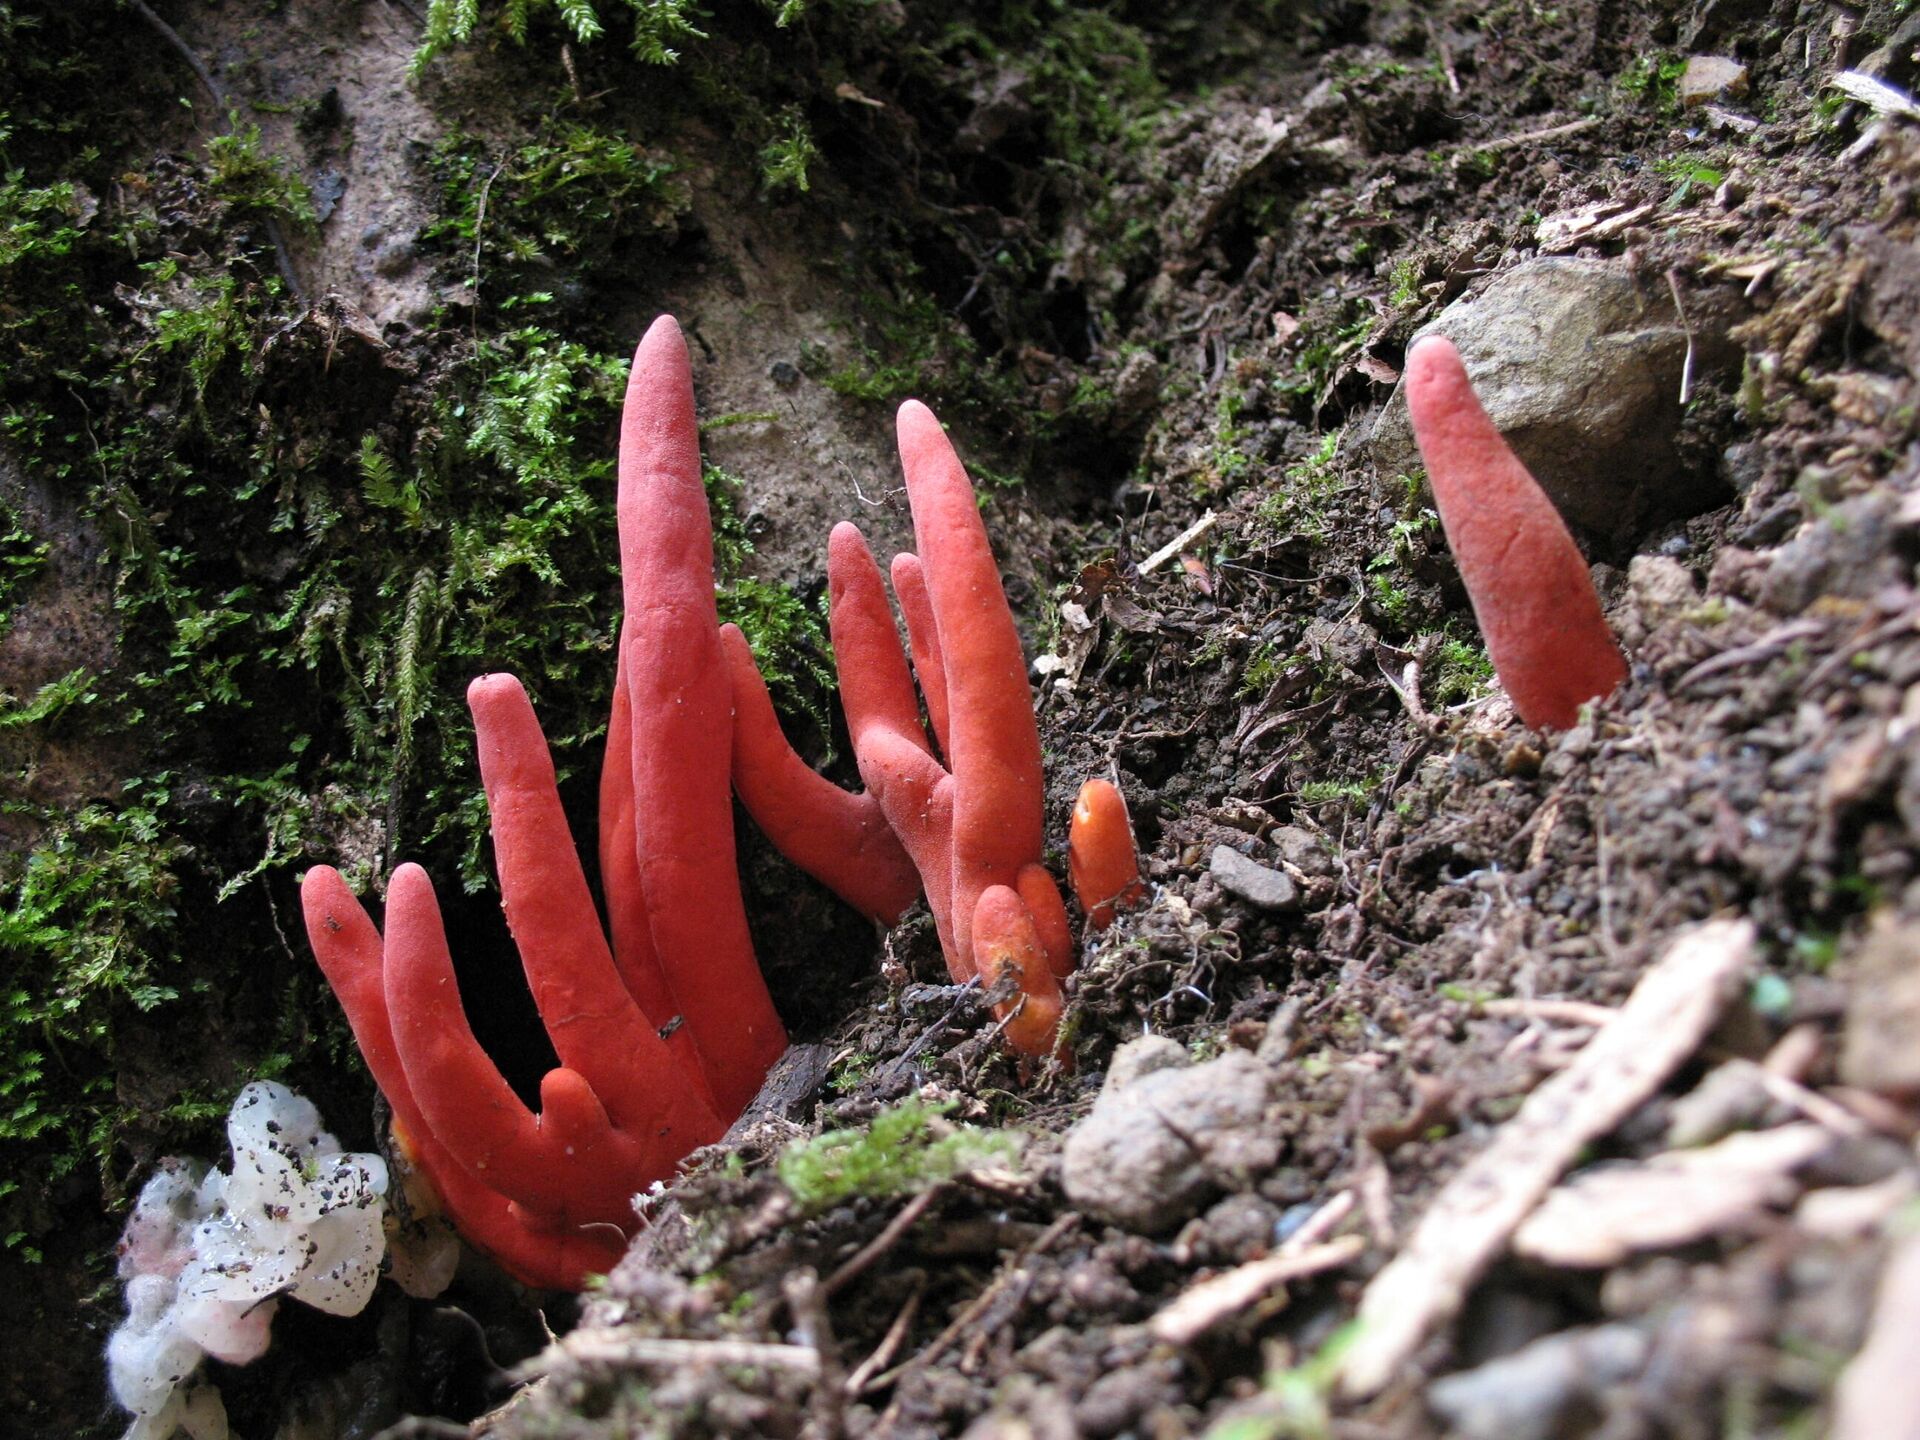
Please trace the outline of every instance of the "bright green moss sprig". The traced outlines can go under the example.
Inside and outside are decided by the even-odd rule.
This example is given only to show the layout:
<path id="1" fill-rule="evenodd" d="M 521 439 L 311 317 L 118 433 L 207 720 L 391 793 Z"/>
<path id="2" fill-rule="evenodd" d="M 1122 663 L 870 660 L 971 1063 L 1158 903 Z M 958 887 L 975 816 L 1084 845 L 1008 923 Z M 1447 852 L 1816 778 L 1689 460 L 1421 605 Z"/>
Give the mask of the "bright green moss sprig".
<path id="1" fill-rule="evenodd" d="M 1021 1138 L 1013 1133 L 939 1123 L 949 1105 L 929 1105 L 914 1097 L 875 1116 L 867 1128 L 830 1131 L 789 1147 L 776 1162 L 778 1176 L 806 1212 L 820 1213 L 857 1196 L 881 1197 L 917 1193 L 966 1171 L 1017 1160 Z"/>
<path id="2" fill-rule="evenodd" d="M 631 48 L 636 57 L 650 64 L 669 65 L 680 59 L 677 45 L 709 38 L 693 21 L 700 13 L 696 0 L 623 0 L 632 17 Z M 507 0 L 499 9 L 499 25 L 516 44 L 526 44 L 532 19 L 543 12 L 555 12 L 574 40 L 586 44 L 606 33 L 594 0 Z M 481 0 L 430 0 L 422 42 L 410 62 L 409 73 L 416 80 L 439 54 L 453 45 L 470 42 L 481 22 Z M 807 0 L 760 0 L 778 27 L 785 28 L 803 15 Z"/>

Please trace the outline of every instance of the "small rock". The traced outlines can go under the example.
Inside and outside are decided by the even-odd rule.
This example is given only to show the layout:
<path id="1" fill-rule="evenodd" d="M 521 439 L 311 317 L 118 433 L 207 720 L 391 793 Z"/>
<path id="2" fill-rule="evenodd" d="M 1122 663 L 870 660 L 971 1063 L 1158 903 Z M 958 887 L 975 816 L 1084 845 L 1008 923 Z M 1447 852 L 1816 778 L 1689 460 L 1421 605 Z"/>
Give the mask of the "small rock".
<path id="1" fill-rule="evenodd" d="M 1761 602 L 1778 615 L 1799 615 L 1821 595 L 1867 599 L 1889 584 L 1900 581 L 1904 567 L 1889 534 L 1897 501 L 1885 491 L 1872 491 L 1834 503 L 1776 551 L 1759 587 Z"/>
<path id="2" fill-rule="evenodd" d="M 347 180 L 341 173 L 331 168 L 323 168 L 314 175 L 310 187 L 315 223 L 324 223 L 334 212 L 347 187 Z"/>
<path id="3" fill-rule="evenodd" d="M 415 247 L 408 240 L 396 238 L 381 245 L 375 252 L 373 267 L 378 274 L 391 278 L 405 273 L 412 268 L 416 257 Z"/>
<path id="4" fill-rule="evenodd" d="M 790 389 L 799 384 L 803 374 L 792 362 L 782 359 L 774 361 L 768 368 L 767 374 L 774 384 L 783 390 Z"/>
<path id="5" fill-rule="evenodd" d="M 1548 1440 L 1562 1433 L 1561 1418 L 1573 1405 L 1632 1378 L 1646 1362 L 1649 1347 L 1646 1337 L 1625 1324 L 1558 1332 L 1516 1353 L 1434 1382 L 1427 1390 L 1427 1402 L 1458 1440 Z"/>
<path id="6" fill-rule="evenodd" d="M 1209 869 L 1211 875 L 1225 891 L 1261 909 L 1275 911 L 1291 909 L 1298 904 L 1298 891 L 1292 879 L 1283 872 L 1259 864 L 1226 845 L 1217 845 L 1212 853 Z"/>
<path id="7" fill-rule="evenodd" d="M 1873 926 L 1853 967 L 1839 1065 L 1841 1078 L 1847 1085 L 1878 1092 L 1920 1092 L 1920 1047 L 1913 1043 L 1920 1027 L 1920 923 L 1883 920 Z"/>
<path id="8" fill-rule="evenodd" d="M 1716 502 L 1712 479 L 1685 465 L 1676 443 L 1682 412 L 1678 393 L 1689 342 L 1663 281 L 1642 281 L 1618 262 L 1550 257 L 1523 263 L 1495 277 L 1484 291 L 1449 307 L 1415 334 L 1440 333 L 1453 341 L 1465 360 L 1486 411 L 1570 523 L 1606 539 L 1624 539 L 1654 516 L 1675 517 L 1694 513 Z M 1401 386 L 1383 410 L 1371 438 L 1372 459 L 1382 475 L 1410 473 L 1419 463 Z M 1714 369 L 1737 353 L 1721 335 L 1695 317 L 1696 364 Z"/>
<path id="9" fill-rule="evenodd" d="M 1267 837 L 1284 864 L 1310 877 L 1325 877 L 1335 873 L 1335 866 L 1324 839 L 1319 833 L 1298 825 L 1283 825 L 1275 828 Z"/>
<path id="10" fill-rule="evenodd" d="M 1748 87 L 1748 67 L 1730 57 L 1695 55 L 1689 57 L 1677 86 L 1677 95 L 1683 108 L 1692 108 L 1717 100 L 1738 99 L 1746 94 Z"/>
<path id="11" fill-rule="evenodd" d="M 1214 1204 L 1198 1222 L 1201 1229 L 1197 1246 L 1213 1264 L 1245 1263 L 1269 1253 L 1277 1242 L 1277 1231 L 1281 1216 L 1280 1208 L 1256 1194 L 1241 1193 L 1228 1196 Z"/>
<path id="12" fill-rule="evenodd" d="M 1233 1050 L 1200 1065 L 1189 1064 L 1177 1045 L 1160 1037 L 1146 1037 L 1121 1048 L 1092 1112 L 1067 1136 L 1062 1158 L 1062 1185 L 1073 1206 L 1140 1233 L 1162 1232 L 1187 1217 L 1212 1192 L 1238 1183 L 1277 1164 L 1280 1141 L 1265 1123 L 1270 1084 L 1267 1068 L 1247 1053 Z"/>
<path id="13" fill-rule="evenodd" d="M 1675 559 L 1657 555 L 1637 555 L 1628 564 L 1628 583 L 1633 599 L 1650 621 L 1656 622 L 1667 619 L 1698 604 L 1699 596 L 1692 574 Z"/>

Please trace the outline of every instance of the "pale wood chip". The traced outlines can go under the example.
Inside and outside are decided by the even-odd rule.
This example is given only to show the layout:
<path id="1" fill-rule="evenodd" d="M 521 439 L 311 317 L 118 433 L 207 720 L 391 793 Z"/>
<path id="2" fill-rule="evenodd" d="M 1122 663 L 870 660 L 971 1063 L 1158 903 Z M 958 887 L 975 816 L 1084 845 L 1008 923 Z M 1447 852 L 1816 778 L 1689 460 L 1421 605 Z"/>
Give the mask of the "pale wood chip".
<path id="1" fill-rule="evenodd" d="M 1177 537 L 1147 558 L 1138 567 L 1139 573 L 1143 575 L 1151 573 L 1179 555 L 1185 549 L 1206 536 L 1218 524 L 1218 516 L 1214 511 L 1208 510 Z"/>
<path id="2" fill-rule="evenodd" d="M 1148 1326 L 1155 1341 L 1178 1345 L 1188 1344 L 1218 1325 L 1237 1316 L 1283 1284 L 1349 1264 L 1366 1249 L 1364 1238 L 1351 1234 L 1297 1252 L 1282 1252 L 1248 1263 L 1191 1286 L 1154 1316 Z"/>
<path id="3" fill-rule="evenodd" d="M 1836 1407 L 1829 1440 L 1920 1440 L 1920 1367 L 1914 1360 L 1920 1353 L 1920 1234 L 1903 1240 L 1883 1273 L 1866 1343 L 1842 1374 L 1836 1393 Z"/>
<path id="4" fill-rule="evenodd" d="M 1513 1236 L 1516 1254 L 1558 1266 L 1594 1268 L 1616 1265 L 1635 1252 L 1676 1247 L 1722 1233 L 1751 1231 L 1771 1209 L 1792 1202 L 1800 1191 L 1791 1174 L 1831 1147 L 1833 1136 L 1824 1126 L 1803 1123 L 1738 1134 L 1700 1149 L 1665 1152 L 1641 1164 L 1596 1167 L 1578 1174 L 1550 1193 Z"/>
<path id="5" fill-rule="evenodd" d="M 1487 1146 L 1433 1200 L 1400 1254 L 1370 1283 L 1359 1308 L 1360 1331 L 1341 1368 L 1341 1391 L 1352 1398 L 1369 1396 L 1384 1387 L 1428 1337 L 1457 1313 L 1471 1286 L 1506 1246 L 1515 1230 L 1588 1143 L 1606 1134 L 1652 1094 L 1692 1054 L 1720 1016 L 1753 961 L 1756 930 L 1747 921 L 1719 920 L 1688 929 L 1646 972 L 1623 1007 L 1564 1070 L 1541 1083 Z"/>

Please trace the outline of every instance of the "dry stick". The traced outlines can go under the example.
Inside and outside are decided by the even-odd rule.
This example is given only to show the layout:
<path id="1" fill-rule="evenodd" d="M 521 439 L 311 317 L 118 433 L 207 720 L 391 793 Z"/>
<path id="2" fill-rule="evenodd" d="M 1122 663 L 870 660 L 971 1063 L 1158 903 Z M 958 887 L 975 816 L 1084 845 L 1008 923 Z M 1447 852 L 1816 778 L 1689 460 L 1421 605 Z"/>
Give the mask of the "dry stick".
<path id="1" fill-rule="evenodd" d="M 1366 1250 L 1366 1241 L 1359 1235 L 1349 1235 L 1297 1252 L 1280 1252 L 1192 1285 L 1152 1318 L 1148 1329 L 1155 1340 L 1176 1345 L 1188 1345 L 1219 1324 L 1238 1315 L 1283 1284 L 1347 1265 Z"/>
<path id="2" fill-rule="evenodd" d="M 1592 129 L 1600 123 L 1598 117 L 1588 117 L 1582 119 L 1536 130 L 1505 136 L 1470 148 L 1482 152 L 1498 152 L 1539 142 L 1561 139 Z"/>
<path id="3" fill-rule="evenodd" d="M 799 1342 L 810 1346 L 819 1358 L 819 1377 L 813 1388 L 811 1406 L 814 1432 L 825 1440 L 833 1440 L 842 1433 L 847 1399 L 845 1376 L 820 1283 L 811 1267 L 804 1267 L 787 1275 L 782 1286 Z"/>
<path id="4" fill-rule="evenodd" d="M 1909 608 L 1855 641 L 1851 640 L 1843 644 L 1811 671 L 1801 685 L 1800 694 L 1806 695 L 1852 664 L 1855 658 L 1878 646 L 1920 627 L 1920 614 Z"/>
<path id="5" fill-rule="evenodd" d="M 1678 401 L 1684 407 L 1690 400 L 1696 360 L 1696 344 L 1694 332 L 1686 314 L 1681 292 L 1679 275 L 1677 269 L 1669 268 L 1666 273 L 1670 291 L 1686 340 Z"/>
<path id="6" fill-rule="evenodd" d="M 929 1046 L 935 1036 L 951 1024 L 971 998 L 979 992 L 979 980 L 976 975 L 957 987 L 943 987 L 957 992 L 953 1004 L 941 1018 L 928 1027 L 897 1057 L 888 1066 L 880 1078 L 890 1079 Z"/>
<path id="7" fill-rule="evenodd" d="M 867 1388 L 876 1389 L 895 1383 L 906 1374 L 930 1364 L 1021 1274 L 1026 1263 L 1041 1254 L 1081 1220 L 1079 1213 L 1070 1211 L 1057 1218 L 1045 1231 L 1003 1267 L 995 1278 L 936 1338 L 907 1361 L 873 1380 Z"/>
<path id="8" fill-rule="evenodd" d="M 847 1378 L 844 1388 L 850 1398 L 858 1397 L 866 1388 L 872 1377 L 888 1364 L 903 1342 L 915 1316 L 927 1285 L 922 1274 L 913 1290 L 892 1323 L 879 1345 Z"/>
<path id="9" fill-rule="evenodd" d="M 1608 1133 L 1657 1090 L 1702 1043 L 1751 966 L 1756 945 L 1756 928 L 1748 921 L 1720 920 L 1689 928 L 1649 967 L 1617 1014 L 1560 1073 L 1541 1083 L 1480 1152 L 1434 1197 L 1403 1250 L 1369 1285 L 1359 1307 L 1360 1334 L 1341 1365 L 1340 1390 L 1351 1399 L 1371 1396 L 1401 1373 L 1420 1346 L 1458 1312 L 1472 1286 L 1505 1248 L 1515 1230 L 1588 1143 Z"/>
<path id="10" fill-rule="evenodd" d="M 832 1273 L 822 1287 L 825 1294 L 832 1297 L 895 1245 L 922 1216 L 940 1192 L 941 1187 L 934 1186 L 914 1197 L 869 1243 Z"/>
<path id="11" fill-rule="evenodd" d="M 1827 627 L 1820 621 L 1801 619 L 1785 623 L 1752 643 L 1721 652 L 1702 661 L 1683 674 L 1673 687 L 1674 693 L 1681 693 L 1699 681 L 1724 671 L 1773 659 L 1794 642 L 1824 635 Z"/>
<path id="12" fill-rule="evenodd" d="M 1173 540 L 1151 555 L 1138 566 L 1138 573 L 1144 575 L 1149 574 L 1180 554 L 1183 550 L 1208 534 L 1217 525 L 1218 517 L 1214 511 L 1208 510 Z"/>
<path id="13" fill-rule="evenodd" d="M 630 1365 L 638 1368 L 669 1369 L 690 1366 L 745 1366 L 779 1370 L 815 1382 L 821 1377 L 822 1355 L 812 1346 L 730 1340 L 681 1340 L 630 1336 L 614 1326 L 574 1331 L 513 1371 L 515 1379 L 526 1380 L 550 1373 L 565 1363 Z"/>
<path id="14" fill-rule="evenodd" d="M 183 59 L 212 99 L 222 118 L 221 123 L 230 133 L 232 126 L 232 110 L 227 97 L 208 68 L 184 38 L 142 0 L 129 0 L 131 8 L 156 30 Z M 275 254 L 276 268 L 295 302 L 304 305 L 306 297 L 292 266 L 290 255 L 276 220 L 269 214 L 264 217 L 264 225 Z"/>
<path id="15" fill-rule="evenodd" d="M 1611 1007 L 1585 1002 L 1562 1000 L 1495 999 L 1479 1003 L 1475 1008 L 1486 1015 L 1503 1018 L 1537 1019 L 1561 1024 L 1602 1028 L 1613 1020 L 1619 1012 Z"/>

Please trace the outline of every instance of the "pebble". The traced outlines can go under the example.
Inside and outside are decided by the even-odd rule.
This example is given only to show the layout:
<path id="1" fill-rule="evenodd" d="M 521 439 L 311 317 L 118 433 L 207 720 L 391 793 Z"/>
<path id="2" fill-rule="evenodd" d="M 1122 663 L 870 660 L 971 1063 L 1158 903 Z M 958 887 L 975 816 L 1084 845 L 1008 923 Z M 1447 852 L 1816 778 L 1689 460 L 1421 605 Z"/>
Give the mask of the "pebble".
<path id="1" fill-rule="evenodd" d="M 1263 910 L 1276 911 L 1292 909 L 1298 904 L 1298 890 L 1291 878 L 1283 872 L 1259 864 L 1226 845 L 1214 847 L 1208 871 L 1223 890 Z"/>

